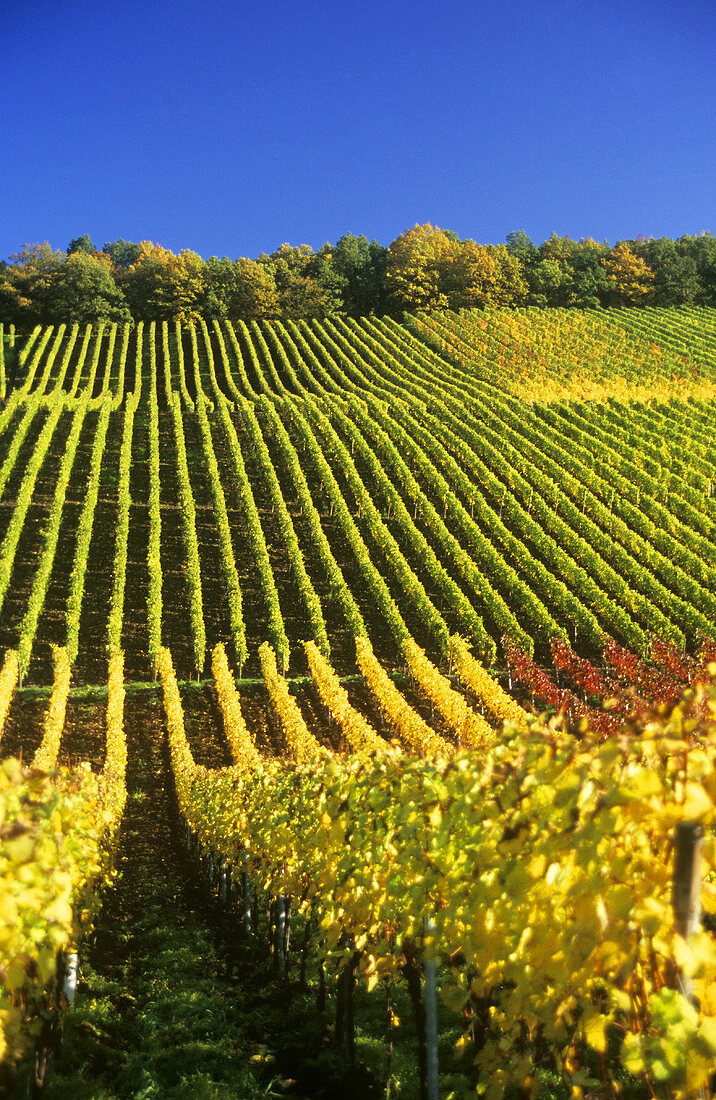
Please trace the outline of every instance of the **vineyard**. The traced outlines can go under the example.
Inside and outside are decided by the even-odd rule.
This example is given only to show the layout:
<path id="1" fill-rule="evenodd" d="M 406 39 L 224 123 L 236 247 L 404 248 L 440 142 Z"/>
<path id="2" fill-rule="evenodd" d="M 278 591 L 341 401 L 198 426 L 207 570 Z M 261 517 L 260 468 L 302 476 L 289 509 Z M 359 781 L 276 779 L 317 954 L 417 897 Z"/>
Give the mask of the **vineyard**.
<path id="1" fill-rule="evenodd" d="M 703 843 L 705 928 L 675 929 L 671 895 L 674 828 L 712 825 L 716 795 L 716 494 L 716 309 L 698 308 L 625 310 L 496 310 L 351 320 L 66 325 L 0 333 L 0 903 L 0 1049 L 8 1081 L 34 1043 L 47 1046 L 61 1004 L 75 994 L 77 945 L 96 919 L 126 835 L 127 791 L 144 790 L 138 727 L 160 729 L 160 780 L 178 804 L 174 833 L 206 871 L 213 891 L 250 938 L 264 922 L 278 973 L 286 975 L 291 938 L 318 955 L 325 979 L 338 974 L 339 1027 L 352 1057 L 351 1000 L 356 983 L 386 1000 L 402 983 L 416 1014 L 421 1093 L 464 1088 L 495 1097 L 535 1088 L 547 1071 L 572 1095 L 704 1096 L 716 1064 L 716 951 L 708 927 L 716 908 L 716 846 L 709 830 Z M 458 1061 L 436 1063 L 430 988 L 459 1023 Z"/>

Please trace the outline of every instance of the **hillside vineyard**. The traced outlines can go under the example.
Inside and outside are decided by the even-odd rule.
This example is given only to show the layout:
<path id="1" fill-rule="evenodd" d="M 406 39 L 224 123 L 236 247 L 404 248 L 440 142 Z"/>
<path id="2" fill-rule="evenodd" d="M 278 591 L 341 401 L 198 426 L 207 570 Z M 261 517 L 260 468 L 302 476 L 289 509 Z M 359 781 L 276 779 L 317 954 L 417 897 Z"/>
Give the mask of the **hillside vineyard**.
<path id="1" fill-rule="evenodd" d="M 355 673 L 354 634 L 366 632 L 387 664 L 401 664 L 404 639 L 410 635 L 439 663 L 446 664 L 450 634 L 461 633 L 481 660 L 505 668 L 504 637 L 545 658 L 552 638 L 569 639 L 583 656 L 600 658 L 606 637 L 646 656 L 652 634 L 693 652 L 700 636 L 716 634 L 716 500 L 712 499 L 713 408 L 692 395 L 710 396 L 716 382 L 716 310 L 577 311 L 533 310 L 432 316 L 396 321 L 205 324 L 183 329 L 168 325 L 49 327 L 4 343 L 0 453 L 0 643 L 18 650 L 21 672 L 30 684 L 52 681 L 51 644 L 67 646 L 75 684 L 104 684 L 109 652 L 123 648 L 128 679 L 150 681 L 159 646 L 169 643 L 180 679 L 205 676 L 213 647 L 221 641 L 242 674 L 259 676 L 258 647 L 268 639 L 287 674 L 308 674 L 301 642 L 311 638 L 342 674 Z"/>
<path id="2" fill-rule="evenodd" d="M 575 1037 L 601 1055 L 609 1025 L 629 1018 L 621 1062 L 637 1076 L 661 1080 L 641 1037 L 661 1019 L 648 996 L 662 996 L 670 938 L 670 830 L 676 820 L 709 821 L 713 810 L 713 730 L 697 700 L 690 736 L 665 709 L 650 759 L 619 732 L 653 703 L 672 706 L 690 685 L 708 691 L 708 663 L 716 658 L 716 405 L 716 310 L 705 308 L 634 310 L 510 310 L 434 313 L 390 319 L 43 327 L 0 340 L 0 749 L 44 773 L 6 763 L 0 798 L 16 809 L 59 763 L 63 769 L 49 789 L 68 836 L 79 827 L 83 843 L 69 853 L 64 908 L 47 919 L 53 947 L 38 972 L 26 963 L 38 950 L 34 931 L 12 948 L 26 970 L 5 980 L 7 1058 L 22 1055 L 58 949 L 75 943 L 113 858 L 123 808 L 131 689 L 161 698 L 174 787 L 187 833 L 242 890 L 250 876 L 273 898 L 294 897 L 296 913 L 316 912 L 330 952 L 357 951 L 369 988 L 396 975 L 407 938 L 421 959 L 462 956 L 464 1004 L 492 998 L 494 1037 L 476 1051 L 475 1081 L 521 1082 L 531 1071 L 527 1038 L 547 1035 L 566 1081 L 581 1072 Z M 703 1080 L 712 1064 L 710 1007 L 704 998 L 686 1041 L 702 1061 L 669 1066 L 670 1082 Z M 641 785 L 659 811 L 599 801 L 610 785 Z M 626 962 L 639 935 L 660 939 L 636 989 Z M 17 849 L 0 868 L 20 913 L 19 887 L 11 886 L 13 858 L 48 870 L 48 856 Z M 696 761 L 683 795 L 669 745 Z M 700 978 L 711 990 L 716 969 L 705 947 Z M 564 722 L 551 730 L 531 715 L 551 708 Z M 102 690 L 90 722 L 79 703 Z M 541 921 L 545 946 L 528 946 Z M 52 826 L 38 809 L 37 836 Z M 601 949 L 608 926 L 613 958 Z"/>

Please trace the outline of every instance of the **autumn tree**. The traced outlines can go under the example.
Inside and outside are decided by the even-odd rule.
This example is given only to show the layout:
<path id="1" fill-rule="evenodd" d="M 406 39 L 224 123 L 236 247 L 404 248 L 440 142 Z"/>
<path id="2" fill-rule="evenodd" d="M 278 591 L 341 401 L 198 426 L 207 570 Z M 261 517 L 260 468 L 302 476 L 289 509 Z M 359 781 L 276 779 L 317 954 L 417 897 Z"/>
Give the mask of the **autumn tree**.
<path id="1" fill-rule="evenodd" d="M 603 265 L 608 286 L 607 299 L 606 304 L 620 306 L 644 303 L 652 290 L 654 279 L 654 273 L 644 260 L 635 254 L 626 242 L 619 242 L 603 260 Z"/>
<path id="2" fill-rule="evenodd" d="M 481 245 L 470 239 L 463 241 L 455 234 L 429 225 L 417 226 L 403 234 L 392 243 L 387 253 L 386 292 L 388 304 L 392 309 L 477 308 L 517 305 L 525 300 L 527 289 L 520 262 L 506 246 Z"/>
<path id="3" fill-rule="evenodd" d="M 1 296 L 7 304 L 8 313 L 4 318 L 22 328 L 43 323 L 59 272 L 66 259 L 66 253 L 53 249 L 48 242 L 28 244 L 19 252 L 10 256 L 3 278 Z"/>
<path id="4" fill-rule="evenodd" d="M 204 287 L 204 262 L 198 254 L 190 250 L 182 250 L 178 255 L 149 241 L 141 243 L 141 253 L 120 278 L 120 282 L 134 318 L 146 320 L 178 320 L 185 323 L 200 318 Z"/>
<path id="5" fill-rule="evenodd" d="M 506 244 L 485 246 L 495 260 L 498 270 L 498 275 L 493 294 L 491 305 L 502 307 L 513 307 L 522 305 L 526 302 L 529 291 L 529 286 L 525 273 L 524 265 Z"/>
<path id="6" fill-rule="evenodd" d="M 407 230 L 392 242 L 387 251 L 385 283 L 387 307 L 394 311 L 448 308 L 449 302 L 448 293 L 455 290 L 451 278 L 459 241 L 456 234 L 425 223 Z"/>

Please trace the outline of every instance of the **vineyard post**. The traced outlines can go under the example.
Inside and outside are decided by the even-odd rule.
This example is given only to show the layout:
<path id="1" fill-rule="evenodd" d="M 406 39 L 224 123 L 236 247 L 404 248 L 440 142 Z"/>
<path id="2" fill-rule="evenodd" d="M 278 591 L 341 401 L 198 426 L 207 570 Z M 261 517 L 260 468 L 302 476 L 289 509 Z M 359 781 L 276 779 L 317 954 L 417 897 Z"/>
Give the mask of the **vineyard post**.
<path id="1" fill-rule="evenodd" d="M 243 871 L 242 874 L 242 887 L 244 906 L 244 930 L 247 936 L 251 934 L 252 928 L 251 885 L 251 881 L 248 872 Z"/>
<path id="2" fill-rule="evenodd" d="M 439 1100 L 438 1028 L 437 1011 L 437 961 L 433 958 L 425 961 L 424 965 L 425 981 L 425 1021 L 427 1057 L 427 1092 L 428 1100 Z M 426 937 L 434 938 L 436 929 L 432 917 L 426 916 L 424 922 L 424 932 Z"/>
<path id="3" fill-rule="evenodd" d="M 74 1004 L 79 975 L 79 956 L 77 951 L 67 952 L 64 958 L 64 976 L 62 992 L 66 998 L 69 1006 Z"/>
<path id="4" fill-rule="evenodd" d="M 278 895 L 276 902 L 276 920 L 275 924 L 276 950 L 279 975 L 282 979 L 286 977 L 285 936 L 286 912 L 286 898 L 282 895 Z"/>
<path id="5" fill-rule="evenodd" d="M 403 952 L 405 961 L 401 969 L 405 977 L 412 1006 L 417 1034 L 418 1046 L 418 1062 L 421 1100 L 429 1100 L 428 1093 L 428 1079 L 425 1008 L 421 994 L 421 973 L 415 945 L 411 939 L 405 939 L 403 946 Z"/>
<path id="6" fill-rule="evenodd" d="M 301 951 L 299 986 L 301 990 L 305 991 L 307 987 L 306 982 L 307 973 L 308 955 L 310 944 L 312 917 L 312 913 L 309 912 L 305 921 L 303 945 Z"/>
<path id="7" fill-rule="evenodd" d="M 676 827 L 674 839 L 674 863 L 672 887 L 672 904 L 674 915 L 674 930 L 685 939 L 698 929 L 700 922 L 700 898 L 702 857 L 704 842 L 704 830 L 700 824 L 693 822 L 679 822 Z M 677 981 L 684 996 L 691 999 L 693 995 L 693 982 L 691 978 L 679 971 Z"/>
<path id="8" fill-rule="evenodd" d="M 345 961 L 339 976 L 337 996 L 335 1037 L 337 1042 L 345 1042 L 345 1049 L 350 1062 L 355 1063 L 355 1036 L 354 995 L 356 984 L 356 971 L 360 960 L 361 952 L 353 949 L 349 958 Z M 344 942 L 349 947 L 353 948 L 353 937 L 349 936 Z"/>
<path id="9" fill-rule="evenodd" d="M 386 1073 L 386 1089 L 385 1093 L 387 1100 L 390 1100 L 392 1093 L 392 1066 L 393 1044 L 393 1021 L 394 1017 L 392 1001 L 391 986 L 389 982 L 386 986 L 386 1049 L 387 1062 Z"/>

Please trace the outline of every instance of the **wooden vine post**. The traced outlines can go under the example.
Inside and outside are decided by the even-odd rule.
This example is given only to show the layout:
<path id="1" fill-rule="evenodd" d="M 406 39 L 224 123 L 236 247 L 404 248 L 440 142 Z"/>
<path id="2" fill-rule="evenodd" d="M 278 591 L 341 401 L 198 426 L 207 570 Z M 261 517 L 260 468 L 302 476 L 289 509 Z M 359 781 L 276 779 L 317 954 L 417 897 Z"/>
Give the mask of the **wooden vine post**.
<path id="1" fill-rule="evenodd" d="M 674 930 L 685 939 L 700 928 L 700 895 L 702 872 L 702 857 L 704 842 L 704 830 L 700 824 L 692 822 L 681 822 L 676 825 L 674 840 L 674 864 L 672 886 L 672 904 L 674 916 Z M 693 979 L 679 971 L 677 980 L 684 996 L 691 999 L 693 995 Z"/>
<path id="2" fill-rule="evenodd" d="M 438 1028 L 437 1011 L 437 964 L 435 958 L 425 960 L 424 964 L 425 986 L 424 992 L 425 1004 L 425 1024 L 427 1087 L 427 1094 L 428 1100 L 439 1100 Z M 424 932 L 426 937 L 434 938 L 436 929 L 432 917 L 426 917 L 424 923 Z"/>

